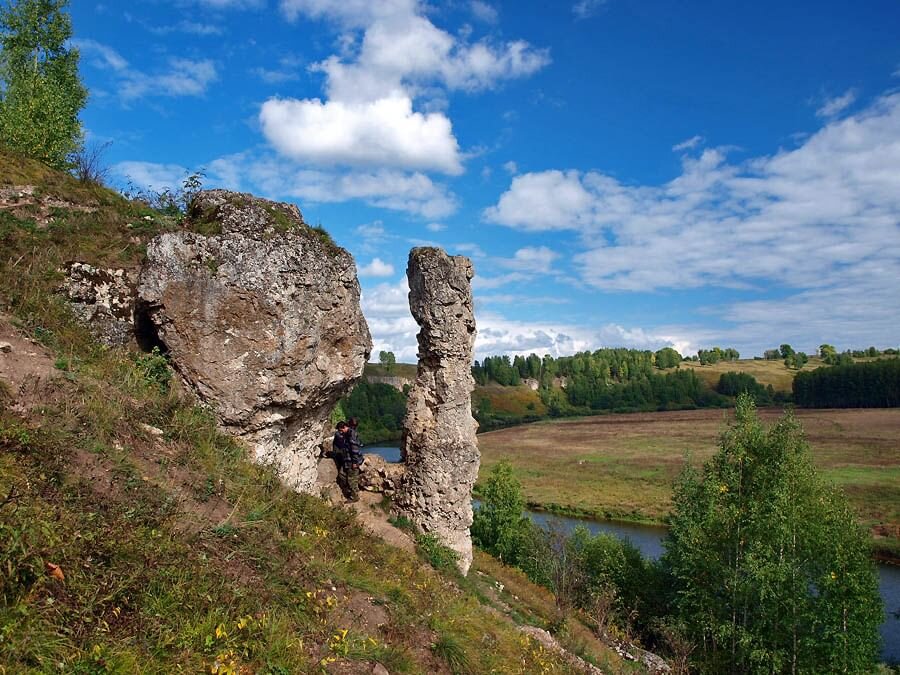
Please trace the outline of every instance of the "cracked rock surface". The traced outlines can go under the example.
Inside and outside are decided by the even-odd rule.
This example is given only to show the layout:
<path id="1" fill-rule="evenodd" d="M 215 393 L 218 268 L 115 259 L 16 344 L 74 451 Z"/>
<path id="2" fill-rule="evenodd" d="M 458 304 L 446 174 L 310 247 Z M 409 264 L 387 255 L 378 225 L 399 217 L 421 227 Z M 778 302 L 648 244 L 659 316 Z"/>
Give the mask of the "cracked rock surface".
<path id="1" fill-rule="evenodd" d="M 449 256 L 439 248 L 422 247 L 411 250 L 407 269 L 411 313 L 419 325 L 417 376 L 409 394 L 402 450 L 407 469 L 395 498 L 395 510 L 408 518 L 425 532 L 435 534 L 439 541 L 459 554 L 459 566 L 464 575 L 472 563 L 472 544 L 469 530 L 472 520 L 471 493 L 478 473 L 480 458 L 476 437 L 477 424 L 471 413 L 471 395 L 474 385 L 471 368 L 476 331 L 470 282 L 474 274 L 471 262 L 463 256 Z"/>
<path id="2" fill-rule="evenodd" d="M 188 231 L 159 235 L 149 245 L 138 288 L 138 302 L 170 354 L 173 366 L 199 397 L 216 411 L 224 430 L 249 442 L 258 462 L 273 465 L 283 481 L 298 491 L 312 492 L 316 481 L 318 445 L 330 432 L 328 418 L 334 406 L 358 381 L 371 349 L 371 337 L 359 306 L 360 292 L 354 263 L 349 253 L 335 245 L 325 233 L 308 227 L 295 206 L 222 190 L 200 192 L 191 204 Z"/>

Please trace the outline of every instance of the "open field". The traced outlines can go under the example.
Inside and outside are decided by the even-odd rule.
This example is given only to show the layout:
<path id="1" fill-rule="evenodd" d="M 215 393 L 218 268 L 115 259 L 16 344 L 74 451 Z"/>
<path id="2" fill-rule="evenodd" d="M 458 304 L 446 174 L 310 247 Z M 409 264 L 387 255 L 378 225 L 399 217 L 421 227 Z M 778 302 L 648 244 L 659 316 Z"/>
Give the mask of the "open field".
<path id="1" fill-rule="evenodd" d="M 662 521 L 670 509 L 671 487 L 689 452 L 692 463 L 700 464 L 715 452 L 719 435 L 733 411 L 703 410 L 612 415 L 535 423 L 486 433 L 478 436 L 483 459 L 480 479 L 484 479 L 493 465 L 503 458 L 509 459 L 524 487 L 527 500 L 534 504 L 615 519 Z M 900 409 L 856 409 L 848 410 L 797 410 L 812 450 L 814 461 L 827 478 L 843 489 L 859 513 L 861 523 L 872 530 L 879 547 L 900 552 Z M 759 411 L 763 421 L 771 422 L 780 415 L 780 410 L 766 409 Z"/>
<path id="2" fill-rule="evenodd" d="M 714 364 L 702 365 L 698 362 L 684 361 L 680 363 L 680 368 L 692 368 L 706 382 L 712 387 L 716 386 L 722 373 L 729 372 L 743 372 L 751 375 L 764 386 L 771 384 L 776 391 L 791 392 L 794 378 L 799 371 L 787 368 L 782 360 L 770 360 L 742 359 L 735 361 L 724 361 Z M 804 372 L 815 369 L 824 365 L 823 361 L 818 357 L 813 356 L 803 368 Z M 665 372 L 670 372 L 675 369 L 669 369 Z"/>

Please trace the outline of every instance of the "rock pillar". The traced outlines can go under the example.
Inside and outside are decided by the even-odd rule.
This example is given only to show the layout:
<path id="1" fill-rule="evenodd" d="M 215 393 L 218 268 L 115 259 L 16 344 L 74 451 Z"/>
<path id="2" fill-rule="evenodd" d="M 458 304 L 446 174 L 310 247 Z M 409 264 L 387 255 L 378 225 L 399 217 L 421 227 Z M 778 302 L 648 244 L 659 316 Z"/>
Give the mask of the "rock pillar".
<path id="1" fill-rule="evenodd" d="M 424 532 L 436 534 L 439 541 L 459 554 L 459 566 L 464 575 L 473 561 L 470 528 L 472 521 L 471 493 L 478 473 L 480 458 L 476 438 L 477 424 L 471 413 L 471 394 L 474 385 L 471 369 L 476 332 L 470 283 L 473 276 L 472 263 L 465 257 L 448 255 L 439 248 L 424 247 L 411 250 L 407 269 L 411 313 L 419 326 L 417 376 L 409 394 L 402 451 L 406 466 L 406 472 L 394 502 L 397 513 L 406 516 Z"/>

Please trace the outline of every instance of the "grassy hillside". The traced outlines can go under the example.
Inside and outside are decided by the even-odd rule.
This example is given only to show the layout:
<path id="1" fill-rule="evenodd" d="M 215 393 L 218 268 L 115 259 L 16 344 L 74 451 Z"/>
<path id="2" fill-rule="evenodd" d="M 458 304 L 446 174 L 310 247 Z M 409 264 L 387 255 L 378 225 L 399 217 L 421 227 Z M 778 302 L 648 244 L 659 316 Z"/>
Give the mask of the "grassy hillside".
<path id="1" fill-rule="evenodd" d="M 100 347 L 74 321 L 54 290 L 61 280 L 60 265 L 71 258 L 117 266 L 138 265 L 150 235 L 180 225 L 140 203 L 131 203 L 106 190 L 84 186 L 33 163 L 0 153 L 0 185 L 36 185 L 35 198 L 5 197 L 0 209 L 0 336 L 14 343 L 15 360 L 4 354 L 0 402 L 0 673 L 64 672 L 79 673 L 369 673 L 377 661 L 393 673 L 509 672 L 514 673 L 571 672 L 563 659 L 517 631 L 516 622 L 559 627 L 553 602 L 537 588 L 525 586 L 515 605 L 496 591 L 511 572 L 480 555 L 468 580 L 430 566 L 435 550 L 425 547 L 418 556 L 389 546 L 365 532 L 351 511 L 285 490 L 270 471 L 248 462 L 246 449 L 217 432 L 214 419 L 179 388 L 162 357 Z M 575 620 L 559 639 L 612 672 L 631 672 Z"/>
<path id="2" fill-rule="evenodd" d="M 527 499 L 535 504 L 602 517 L 660 522 L 670 512 L 672 483 L 682 467 L 686 452 L 698 466 L 715 452 L 719 436 L 731 411 L 696 410 L 690 411 L 628 414 L 542 422 L 487 433 L 478 436 L 482 457 L 481 479 L 499 459 L 509 459 L 524 487 Z M 900 555 L 900 409 L 865 409 L 857 410 L 797 410 L 797 417 L 803 426 L 817 467 L 846 493 L 860 515 L 860 522 L 871 530 L 878 546 Z M 760 412 L 764 421 L 771 422 L 781 411 L 766 408 Z"/>
<path id="3" fill-rule="evenodd" d="M 389 373 L 386 367 L 380 364 L 368 363 L 365 365 L 364 376 L 380 376 L 399 377 L 407 379 L 412 382 L 415 379 L 417 368 L 416 364 L 406 364 L 398 363 L 391 367 Z"/>
<path id="4" fill-rule="evenodd" d="M 752 375 L 758 382 L 764 386 L 771 384 L 776 391 L 791 392 L 793 380 L 798 370 L 787 368 L 782 360 L 768 360 L 743 359 L 735 361 L 722 361 L 714 364 L 702 365 L 698 362 L 685 361 L 680 364 L 679 368 L 691 368 L 706 382 L 712 387 L 716 386 L 722 373 L 729 372 L 742 372 Z M 825 365 L 819 357 L 810 357 L 809 362 L 804 366 L 803 371 L 814 369 Z M 668 369 L 662 372 L 670 372 L 675 369 Z"/>

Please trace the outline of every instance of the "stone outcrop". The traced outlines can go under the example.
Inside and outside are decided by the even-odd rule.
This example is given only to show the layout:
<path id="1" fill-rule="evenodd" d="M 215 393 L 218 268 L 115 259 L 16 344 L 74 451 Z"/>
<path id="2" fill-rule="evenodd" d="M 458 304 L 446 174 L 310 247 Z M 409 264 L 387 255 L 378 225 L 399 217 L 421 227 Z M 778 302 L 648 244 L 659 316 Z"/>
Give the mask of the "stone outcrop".
<path id="1" fill-rule="evenodd" d="M 471 293 L 472 265 L 468 259 L 459 256 L 451 257 L 438 248 L 424 247 L 411 250 L 407 269 L 411 313 L 419 325 L 417 376 L 409 395 L 402 450 L 407 469 L 394 500 L 395 512 L 407 517 L 425 532 L 434 533 L 441 542 L 459 554 L 459 567 L 465 575 L 472 561 L 472 547 L 469 529 L 472 522 L 471 492 L 478 473 L 480 457 L 475 436 L 477 425 L 471 414 L 471 393 L 474 386 L 471 368 L 476 331 Z"/>
<path id="2" fill-rule="evenodd" d="M 259 462 L 273 465 L 284 482 L 298 491 L 312 492 L 316 481 L 319 444 L 331 431 L 327 420 L 335 404 L 358 381 L 371 349 L 371 339 L 359 305 L 360 294 L 355 266 L 349 253 L 333 244 L 327 234 L 307 226 L 295 206 L 219 190 L 200 192 L 190 207 L 188 230 L 160 235 L 150 242 L 138 289 L 140 313 L 152 322 L 177 371 L 196 394 L 216 411 L 224 430 L 249 442 Z"/>
<path id="3" fill-rule="evenodd" d="M 375 454 L 365 454 L 365 462 L 360 477 L 360 488 L 368 491 L 381 493 L 388 497 L 392 497 L 401 481 L 406 468 L 401 464 L 387 462 L 383 457 Z"/>
<path id="4" fill-rule="evenodd" d="M 134 335 L 134 321 L 135 299 L 138 272 L 133 270 L 98 268 L 82 262 L 72 262 L 67 265 L 64 271 L 66 278 L 62 285 L 61 291 L 68 301 L 76 317 L 85 325 L 100 342 L 111 346 L 126 345 Z"/>

